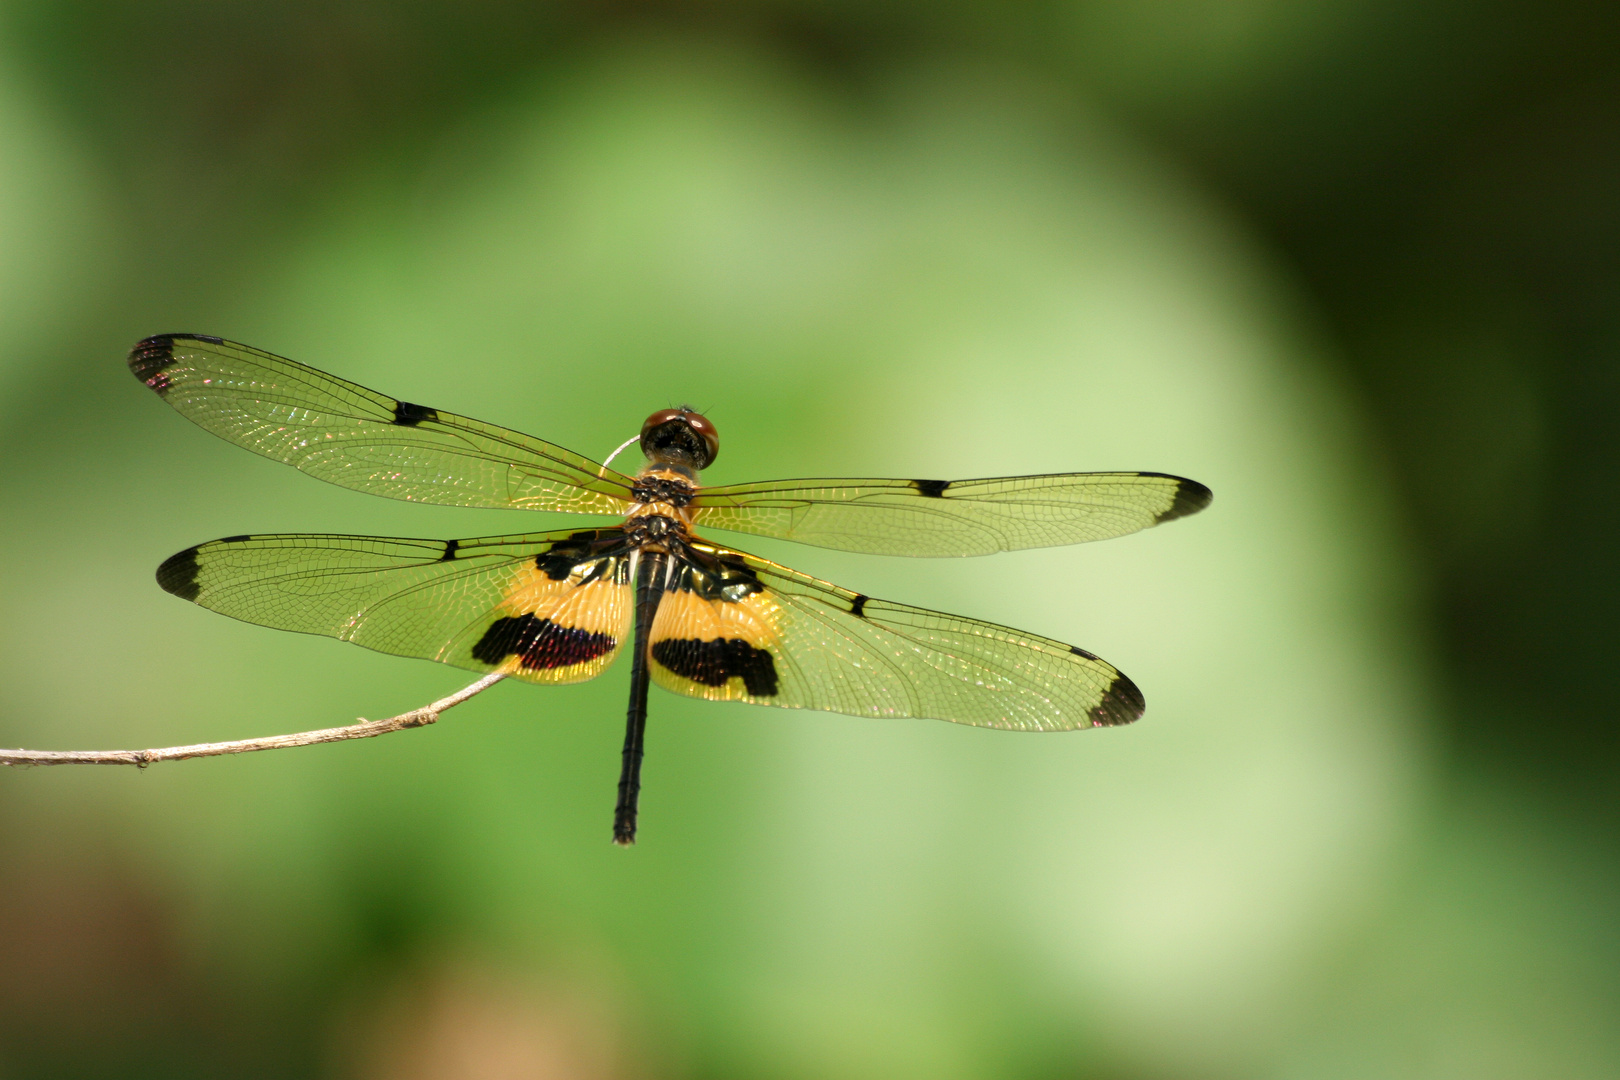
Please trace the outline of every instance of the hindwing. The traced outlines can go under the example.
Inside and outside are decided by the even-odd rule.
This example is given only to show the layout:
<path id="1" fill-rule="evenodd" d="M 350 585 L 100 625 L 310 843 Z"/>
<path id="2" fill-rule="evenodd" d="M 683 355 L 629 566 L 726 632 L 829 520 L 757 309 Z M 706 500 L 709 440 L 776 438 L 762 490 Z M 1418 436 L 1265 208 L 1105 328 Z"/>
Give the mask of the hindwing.
<path id="1" fill-rule="evenodd" d="M 213 541 L 176 554 L 159 567 L 158 582 L 169 592 L 245 622 L 343 639 L 384 653 L 428 659 L 481 672 L 497 671 L 532 682 L 563 683 L 592 679 L 613 661 L 628 634 L 633 604 L 624 531 L 616 528 L 444 541 L 308 534 L 245 536 Z"/>
<path id="2" fill-rule="evenodd" d="M 1130 723 L 1141 716 L 1145 704 L 1137 687 L 1114 667 L 1090 653 L 1064 643 L 998 625 L 879 600 L 846 590 L 748 554 L 695 540 L 683 546 L 652 624 L 650 658 L 651 677 L 664 688 L 698 698 L 821 710 L 863 716 L 928 717 L 977 726 L 1030 731 L 1065 730 Z"/>

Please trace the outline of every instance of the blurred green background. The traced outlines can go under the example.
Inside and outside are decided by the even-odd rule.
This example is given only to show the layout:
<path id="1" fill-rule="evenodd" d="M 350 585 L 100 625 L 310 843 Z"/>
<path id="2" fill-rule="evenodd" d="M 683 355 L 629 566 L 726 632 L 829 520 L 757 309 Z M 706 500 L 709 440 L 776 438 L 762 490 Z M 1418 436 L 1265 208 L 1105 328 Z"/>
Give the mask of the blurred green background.
<path id="1" fill-rule="evenodd" d="M 0 773 L 0 1078 L 1220 1080 L 1224 1078 L 1592 1078 L 1620 1075 L 1617 841 L 1620 458 L 1620 8 L 1568 0 L 1185 0 L 913 5 L 806 0 L 517 4 L 503 0 L 250 4 L 11 1 L 0 22 L 0 745 L 60 749 L 151 746 L 307 729 L 404 711 L 460 686 L 463 673 L 235 623 L 161 593 L 151 572 L 172 551 L 224 534 L 302 530 L 447 537 L 558 528 L 567 518 L 407 506 L 329 488 L 190 427 L 129 377 L 122 356 L 144 334 L 188 330 L 243 340 L 403 397 L 512 426 L 601 458 L 655 408 L 691 401 L 725 434 L 715 483 L 798 475 L 960 476 L 1137 468 L 1195 476 L 1218 495 L 1204 516 L 1095 547 L 911 563 L 752 541 L 739 545 L 864 592 L 1007 623 L 1089 647 L 1130 672 L 1150 702 L 1135 728 L 1044 737 L 699 703 L 654 692 L 640 845 L 608 844 L 626 673 L 559 690 L 504 684 L 427 729 L 359 743 L 136 769 L 33 769 Z"/>

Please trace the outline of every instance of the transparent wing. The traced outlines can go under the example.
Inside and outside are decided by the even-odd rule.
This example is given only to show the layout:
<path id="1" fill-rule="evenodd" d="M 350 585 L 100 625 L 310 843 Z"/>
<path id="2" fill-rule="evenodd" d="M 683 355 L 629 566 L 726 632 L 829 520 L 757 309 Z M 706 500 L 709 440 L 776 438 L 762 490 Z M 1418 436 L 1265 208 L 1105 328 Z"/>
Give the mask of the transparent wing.
<path id="1" fill-rule="evenodd" d="M 628 629 L 633 606 L 622 530 L 616 528 L 449 541 L 297 534 L 232 537 L 203 544 L 172 556 L 157 570 L 158 583 L 167 591 L 234 618 L 268 627 L 333 637 L 389 654 L 427 659 L 482 672 L 498 671 L 537 682 L 576 682 L 596 676 L 612 662 Z"/>
<path id="2" fill-rule="evenodd" d="M 811 545 L 874 554 L 921 556 L 964 556 L 1077 543 L 1120 536 L 1199 511 L 1210 503 L 1211 491 L 1194 481 L 1155 472 L 1061 474 L 952 481 L 865 479 L 805 479 L 703 488 L 694 500 L 694 524 L 792 540 Z"/>
<path id="3" fill-rule="evenodd" d="M 222 438 L 334 484 L 396 499 L 449 505 L 592 513 L 622 514 L 629 501 L 630 479 L 558 446 L 505 428 L 391 398 L 287 359 L 217 338 L 173 333 L 144 339 L 132 350 L 128 362 L 135 375 L 189 419 Z"/>
<path id="4" fill-rule="evenodd" d="M 690 696 L 879 717 L 929 717 L 975 726 L 1030 731 L 1055 731 L 1131 723 L 1143 714 L 1144 698 L 1128 678 L 1096 656 L 1061 642 L 992 624 L 869 598 L 745 553 L 696 542 L 689 545 L 656 614 L 651 635 L 651 674 L 662 687 Z"/>

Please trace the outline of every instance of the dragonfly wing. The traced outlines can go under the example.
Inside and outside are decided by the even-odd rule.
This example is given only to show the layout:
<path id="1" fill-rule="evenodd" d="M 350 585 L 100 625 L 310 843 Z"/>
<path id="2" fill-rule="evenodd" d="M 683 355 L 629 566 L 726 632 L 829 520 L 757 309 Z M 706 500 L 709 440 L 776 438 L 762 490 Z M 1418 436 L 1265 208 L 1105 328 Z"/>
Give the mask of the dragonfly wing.
<path id="1" fill-rule="evenodd" d="M 233 537 L 206 543 L 174 555 L 163 563 L 156 576 L 163 589 L 207 608 L 250 623 L 336 638 L 389 654 L 427 659 L 482 672 L 499 671 L 534 682 L 565 683 L 593 678 L 611 663 L 628 631 L 633 603 L 624 533 L 616 528 L 449 541 L 299 534 Z"/>
<path id="2" fill-rule="evenodd" d="M 652 678 L 662 687 L 694 697 L 880 717 L 929 717 L 975 726 L 1030 731 L 1056 731 L 1131 723 L 1143 714 L 1143 697 L 1129 679 L 1101 659 L 1064 643 L 988 623 L 869 598 L 759 558 L 702 542 L 692 542 L 677 566 L 653 622 L 650 653 Z"/>
<path id="3" fill-rule="evenodd" d="M 963 556 L 1078 543 L 1123 535 L 1202 510 L 1212 500 L 1209 489 L 1191 480 L 1165 474 L 1136 472 L 1062 474 L 955 481 L 830 479 L 791 480 L 701 489 L 694 501 L 694 524 L 792 540 L 812 545 L 871 554 L 922 556 Z"/>
<path id="4" fill-rule="evenodd" d="M 451 505 L 591 513 L 622 514 L 630 499 L 630 479 L 553 444 L 491 424 L 391 398 L 287 359 L 217 338 L 172 333 L 142 340 L 128 356 L 134 374 L 189 419 L 222 438 L 334 484 L 397 499 Z"/>

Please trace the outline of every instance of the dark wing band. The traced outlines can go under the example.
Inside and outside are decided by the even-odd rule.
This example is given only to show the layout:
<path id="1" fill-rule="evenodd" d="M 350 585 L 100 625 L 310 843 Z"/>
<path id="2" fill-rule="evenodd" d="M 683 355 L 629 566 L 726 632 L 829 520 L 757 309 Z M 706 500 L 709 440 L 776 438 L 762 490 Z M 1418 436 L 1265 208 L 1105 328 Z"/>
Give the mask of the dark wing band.
<path id="1" fill-rule="evenodd" d="M 660 686 L 689 696 L 879 717 L 928 717 L 977 726 L 1028 731 L 1057 731 L 1130 723 L 1143 715 L 1144 698 L 1128 678 L 1099 658 L 1061 642 L 988 623 L 868 598 L 748 554 L 693 542 L 662 601 L 651 634 L 651 672 Z"/>
<path id="2" fill-rule="evenodd" d="M 1156 472 L 1063 474 L 954 481 L 862 479 L 808 479 L 703 488 L 693 501 L 694 524 L 787 539 L 817 546 L 874 554 L 941 557 L 963 556 L 1078 543 L 1120 536 L 1199 511 L 1212 501 L 1209 489 L 1191 480 Z"/>
<path id="3" fill-rule="evenodd" d="M 563 448 L 501 427 L 385 396 L 296 362 L 217 338 L 169 333 L 146 339 L 133 348 L 128 361 L 133 374 L 189 419 L 222 438 L 334 484 L 391 498 L 447 505 L 622 515 L 630 499 L 630 479 Z"/>
<path id="4" fill-rule="evenodd" d="M 330 535 L 270 535 L 235 537 L 206 543 L 171 556 L 157 571 L 158 584 L 171 593 L 245 622 L 349 641 L 380 652 L 432 660 L 480 672 L 500 671 L 529 681 L 563 683 L 593 678 L 612 662 L 628 631 L 633 604 L 622 530 L 616 528 L 449 541 Z"/>

